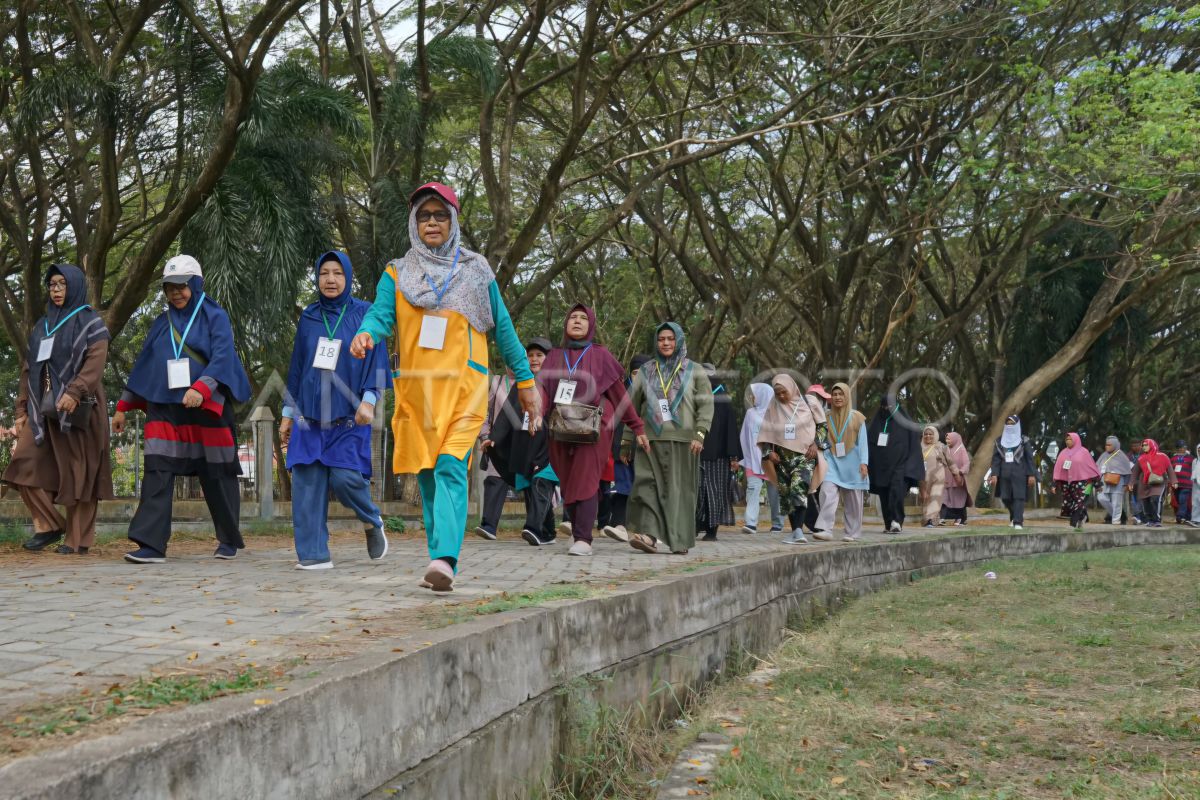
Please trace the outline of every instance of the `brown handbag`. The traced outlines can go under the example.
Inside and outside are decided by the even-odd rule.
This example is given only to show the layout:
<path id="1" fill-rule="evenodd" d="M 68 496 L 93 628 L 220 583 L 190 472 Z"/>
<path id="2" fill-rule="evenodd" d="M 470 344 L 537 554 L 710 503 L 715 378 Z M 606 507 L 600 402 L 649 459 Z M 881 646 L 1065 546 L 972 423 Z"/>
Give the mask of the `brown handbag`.
<path id="1" fill-rule="evenodd" d="M 602 407 L 584 404 L 573 403 L 569 404 L 556 404 L 549 416 L 548 423 L 549 435 L 555 441 L 574 444 L 593 444 L 599 441 L 602 418 Z"/>

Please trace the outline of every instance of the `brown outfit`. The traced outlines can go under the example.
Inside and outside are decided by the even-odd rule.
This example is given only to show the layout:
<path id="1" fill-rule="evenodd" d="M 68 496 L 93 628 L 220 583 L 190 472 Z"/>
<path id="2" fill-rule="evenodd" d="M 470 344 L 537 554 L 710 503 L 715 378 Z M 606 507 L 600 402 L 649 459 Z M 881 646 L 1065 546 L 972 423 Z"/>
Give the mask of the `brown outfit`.
<path id="1" fill-rule="evenodd" d="M 113 499 L 109 443 L 108 409 L 102 379 L 109 343 L 101 339 L 88 348 L 78 374 L 67 386 L 66 393 L 77 401 L 87 395 L 94 395 L 97 401 L 85 430 L 62 432 L 56 420 L 46 420 L 46 437 L 40 447 L 35 444 L 31 426 L 27 424 L 29 393 L 28 364 L 23 366 L 15 415 L 21 430 L 9 465 L 1 479 L 18 489 L 33 518 L 35 532 L 65 531 L 65 545 L 74 549 L 91 546 L 94 542 L 97 505 L 100 499 Z M 66 519 L 54 508 L 55 503 L 67 508 Z"/>

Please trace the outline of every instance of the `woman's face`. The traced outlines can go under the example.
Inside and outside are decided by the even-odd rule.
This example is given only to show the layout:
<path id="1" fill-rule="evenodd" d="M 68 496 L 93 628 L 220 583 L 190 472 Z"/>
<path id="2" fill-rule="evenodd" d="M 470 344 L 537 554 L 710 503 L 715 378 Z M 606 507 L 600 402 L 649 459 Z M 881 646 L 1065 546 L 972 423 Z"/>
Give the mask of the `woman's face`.
<path id="1" fill-rule="evenodd" d="M 775 397 L 781 404 L 789 404 L 792 400 L 790 389 L 785 385 L 781 383 L 773 383 L 772 387 Z"/>
<path id="2" fill-rule="evenodd" d="M 344 270 L 338 261 L 327 261 L 321 264 L 318 276 L 318 284 L 321 295 L 329 299 L 335 299 L 341 295 L 346 285 Z"/>
<path id="3" fill-rule="evenodd" d="M 847 404 L 847 399 L 844 391 L 840 388 L 835 387 L 830 393 L 830 404 L 835 409 L 843 409 Z"/>
<path id="4" fill-rule="evenodd" d="M 1064 439 L 1066 448 L 1070 448 L 1075 447 L 1077 443 L 1076 439 L 1073 435 L 1068 433 Z"/>
<path id="5" fill-rule="evenodd" d="M 936 434 L 932 429 L 927 429 L 923 431 L 922 437 L 922 441 L 926 444 L 932 444 L 936 442 Z"/>
<path id="6" fill-rule="evenodd" d="M 427 247 L 434 248 L 440 246 L 449 240 L 451 213 L 445 204 L 439 198 L 429 198 L 419 206 L 416 216 L 418 234 L 421 240 Z"/>
<path id="7" fill-rule="evenodd" d="M 61 307 L 64 305 L 67 293 L 67 283 L 65 278 L 60 275 L 54 275 L 50 280 L 48 284 L 49 297 L 52 303 L 56 306 Z"/>
<path id="8" fill-rule="evenodd" d="M 1110 442 L 1106 441 L 1105 446 L 1105 451 L 1110 453 L 1114 451 L 1114 445 Z"/>
<path id="9" fill-rule="evenodd" d="M 192 296 L 190 288 L 186 284 L 164 283 L 163 290 L 168 303 L 177 310 L 182 310 L 188 303 Z"/>
<path id="10" fill-rule="evenodd" d="M 657 340 L 657 346 L 659 354 L 666 358 L 670 357 L 675 353 L 676 347 L 676 337 L 674 332 L 669 329 L 664 329 L 658 333 Z"/>
<path id="11" fill-rule="evenodd" d="M 574 310 L 567 316 L 566 329 L 567 336 L 575 340 L 581 340 L 586 338 L 589 331 L 589 321 L 587 313 L 581 310 Z"/>
<path id="12" fill-rule="evenodd" d="M 1149 441 L 1144 441 L 1142 445 L 1142 453 L 1151 453 L 1151 445 Z"/>
<path id="13" fill-rule="evenodd" d="M 535 347 L 527 349 L 527 356 L 531 370 L 535 375 L 539 373 L 545 359 L 546 355 L 540 348 Z"/>

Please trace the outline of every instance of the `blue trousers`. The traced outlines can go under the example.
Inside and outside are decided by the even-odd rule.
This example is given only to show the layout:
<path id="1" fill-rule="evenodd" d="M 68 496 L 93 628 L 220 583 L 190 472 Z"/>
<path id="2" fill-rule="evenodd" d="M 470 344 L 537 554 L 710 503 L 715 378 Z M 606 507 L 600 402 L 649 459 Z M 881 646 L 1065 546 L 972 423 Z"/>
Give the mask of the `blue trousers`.
<path id="1" fill-rule="evenodd" d="M 292 511 L 296 551 L 299 560 L 331 560 L 328 544 L 329 534 L 327 522 L 330 490 L 340 503 L 354 513 L 366 525 L 382 527 L 383 522 L 378 508 L 371 499 L 369 481 L 357 470 L 333 467 L 317 463 L 292 466 Z"/>
<path id="2" fill-rule="evenodd" d="M 469 456 L 460 459 L 444 454 L 437 458 L 434 468 L 419 471 L 417 475 L 422 502 L 423 517 L 430 559 L 444 559 L 457 571 L 457 562 L 465 534 L 467 516 Z"/>

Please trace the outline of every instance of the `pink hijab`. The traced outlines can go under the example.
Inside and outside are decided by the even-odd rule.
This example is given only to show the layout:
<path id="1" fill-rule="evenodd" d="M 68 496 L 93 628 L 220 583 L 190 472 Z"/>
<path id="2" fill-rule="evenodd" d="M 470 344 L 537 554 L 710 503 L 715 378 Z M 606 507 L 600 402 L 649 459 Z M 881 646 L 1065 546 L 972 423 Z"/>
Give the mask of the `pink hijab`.
<path id="1" fill-rule="evenodd" d="M 946 439 L 946 443 L 951 455 L 951 460 L 964 476 L 969 472 L 971 459 L 969 454 L 965 447 L 960 433 L 956 432 L 948 432 Z"/>
<path id="2" fill-rule="evenodd" d="M 1055 481 L 1073 482 L 1093 479 L 1099 477 L 1100 472 L 1090 452 L 1082 446 L 1079 434 L 1071 431 L 1067 436 L 1073 438 L 1074 444 L 1065 448 L 1060 452 L 1054 468 L 1053 477 Z"/>

